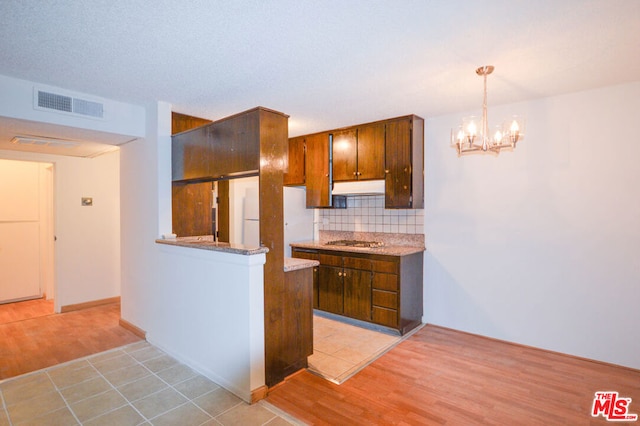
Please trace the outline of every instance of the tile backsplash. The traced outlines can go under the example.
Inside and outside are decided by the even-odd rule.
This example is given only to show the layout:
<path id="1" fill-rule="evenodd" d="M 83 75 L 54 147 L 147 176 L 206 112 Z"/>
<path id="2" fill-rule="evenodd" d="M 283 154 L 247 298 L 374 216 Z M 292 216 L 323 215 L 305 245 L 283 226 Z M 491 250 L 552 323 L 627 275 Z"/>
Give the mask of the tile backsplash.
<path id="1" fill-rule="evenodd" d="M 384 196 L 349 196 L 347 200 L 347 209 L 319 209 L 319 230 L 324 231 L 380 232 L 389 233 L 424 234 L 424 209 L 384 209 Z"/>

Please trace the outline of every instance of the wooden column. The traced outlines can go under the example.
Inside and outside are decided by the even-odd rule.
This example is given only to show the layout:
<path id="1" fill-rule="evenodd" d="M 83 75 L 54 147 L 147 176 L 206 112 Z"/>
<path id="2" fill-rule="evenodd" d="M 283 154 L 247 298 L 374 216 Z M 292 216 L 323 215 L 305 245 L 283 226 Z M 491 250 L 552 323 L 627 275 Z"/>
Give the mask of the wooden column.
<path id="1" fill-rule="evenodd" d="M 267 386 L 273 386 L 284 379 L 286 365 L 283 316 L 285 296 L 284 271 L 284 229 L 283 198 L 283 170 L 287 153 L 288 133 L 288 115 L 259 107 L 260 133 L 260 168 L 259 175 L 260 197 L 260 235 L 262 245 L 268 247 L 264 269 L 265 359 L 265 377 Z"/>

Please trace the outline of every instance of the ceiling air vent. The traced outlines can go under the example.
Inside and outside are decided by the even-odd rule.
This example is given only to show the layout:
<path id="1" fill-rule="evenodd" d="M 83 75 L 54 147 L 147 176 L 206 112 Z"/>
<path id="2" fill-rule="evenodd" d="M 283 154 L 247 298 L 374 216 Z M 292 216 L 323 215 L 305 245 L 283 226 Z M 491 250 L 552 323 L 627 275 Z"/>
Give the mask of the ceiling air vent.
<path id="1" fill-rule="evenodd" d="M 21 145 L 45 146 L 65 148 L 72 148 L 80 145 L 78 142 L 67 140 L 63 140 L 51 138 L 35 136 L 16 136 L 11 139 L 11 143 Z"/>
<path id="2" fill-rule="evenodd" d="M 35 103 L 35 108 L 43 110 L 54 110 L 60 112 L 83 116 L 87 117 L 104 119 L 104 106 L 102 103 L 49 92 L 40 90 L 36 90 Z"/>
<path id="3" fill-rule="evenodd" d="M 37 91 L 37 104 L 39 108 L 53 109 L 59 111 L 69 112 L 73 112 L 72 107 L 72 102 L 73 98 L 56 94 L 41 91 Z"/>

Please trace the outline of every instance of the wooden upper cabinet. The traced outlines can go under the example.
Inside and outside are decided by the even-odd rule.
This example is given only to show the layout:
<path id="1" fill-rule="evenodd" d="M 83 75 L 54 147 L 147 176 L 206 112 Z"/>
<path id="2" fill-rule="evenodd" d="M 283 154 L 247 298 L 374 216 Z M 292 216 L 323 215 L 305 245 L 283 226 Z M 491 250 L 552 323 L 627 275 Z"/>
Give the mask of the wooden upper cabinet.
<path id="1" fill-rule="evenodd" d="M 306 204 L 307 208 L 320 207 L 331 207 L 331 186 L 329 168 L 329 133 L 320 133 L 305 137 L 306 149 L 305 176 L 306 186 Z"/>
<path id="2" fill-rule="evenodd" d="M 324 207 L 332 207 L 331 187 L 333 182 L 340 182 L 362 180 L 385 180 L 385 209 L 400 208 L 404 209 L 424 208 L 424 119 L 414 115 L 400 117 L 289 139 L 289 171 L 285 176 L 285 185 L 306 185 L 307 208 Z M 330 152 L 333 157 L 330 164 L 329 160 Z M 304 164 L 304 172 L 302 172 L 300 164 Z M 331 177 L 329 171 L 331 165 Z"/>
<path id="3" fill-rule="evenodd" d="M 344 181 L 384 179 L 385 127 L 384 123 L 373 123 L 371 124 L 345 129 L 333 132 L 333 180 L 337 182 Z"/>
<path id="4" fill-rule="evenodd" d="M 385 172 L 385 208 L 424 208 L 424 145 L 423 141 L 424 127 L 424 120 L 416 116 L 409 116 L 387 122 L 386 127 Z"/>
<path id="5" fill-rule="evenodd" d="M 284 185 L 289 185 L 296 186 L 305 185 L 305 137 L 298 137 L 290 138 L 288 142 L 288 170 L 283 175 Z"/>
<path id="6" fill-rule="evenodd" d="M 253 173 L 257 174 L 260 167 L 260 139 L 261 135 L 260 122 L 260 107 L 239 114 L 176 134 L 172 136 L 172 180 L 177 181 L 200 180 L 214 180 L 229 176 Z"/>
<path id="7" fill-rule="evenodd" d="M 352 129 L 342 130 L 333 132 L 333 144 L 332 148 L 333 162 L 333 181 L 346 181 L 357 180 L 358 176 L 358 142 L 356 128 Z"/>
<path id="8" fill-rule="evenodd" d="M 212 165 L 211 176 L 215 178 L 225 177 L 231 174 L 254 171 L 257 173 L 260 167 L 260 130 L 259 115 L 255 113 L 237 114 L 231 118 L 215 122 L 208 128 L 213 160 Z"/>
<path id="9" fill-rule="evenodd" d="M 172 135 L 178 133 L 185 131 L 208 124 L 212 122 L 211 120 L 201 118 L 174 112 L 172 112 Z"/>
<path id="10" fill-rule="evenodd" d="M 357 176 L 359 180 L 364 180 L 385 179 L 385 123 L 373 123 L 373 124 L 361 126 L 357 128 L 357 155 L 358 167 Z"/>

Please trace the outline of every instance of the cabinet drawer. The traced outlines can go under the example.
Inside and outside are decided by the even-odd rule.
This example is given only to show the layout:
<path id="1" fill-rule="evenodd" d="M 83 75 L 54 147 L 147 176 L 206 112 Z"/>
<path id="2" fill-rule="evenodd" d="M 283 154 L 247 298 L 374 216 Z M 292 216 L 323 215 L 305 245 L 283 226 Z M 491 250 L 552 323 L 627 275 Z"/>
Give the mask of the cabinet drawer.
<path id="1" fill-rule="evenodd" d="M 377 289 L 391 291 L 398 291 L 398 276 L 394 274 L 380 273 L 374 273 L 373 277 L 373 281 L 372 288 Z"/>
<path id="2" fill-rule="evenodd" d="M 397 262 L 381 260 L 373 260 L 372 262 L 373 272 L 382 272 L 396 274 L 398 273 L 398 264 Z"/>
<path id="3" fill-rule="evenodd" d="M 330 255 L 324 254 L 320 254 L 318 259 L 321 265 L 332 266 L 342 267 L 343 266 L 342 261 L 342 257 L 340 256 Z"/>
<path id="4" fill-rule="evenodd" d="M 360 258 L 344 257 L 344 267 L 348 268 L 364 270 L 371 271 L 372 265 L 372 261 L 368 259 Z"/>
<path id="5" fill-rule="evenodd" d="M 397 293 L 388 291 L 378 290 L 374 289 L 372 292 L 372 304 L 380 307 L 384 307 L 392 309 L 397 309 L 398 305 Z"/>
<path id="6" fill-rule="evenodd" d="M 292 253 L 292 257 L 295 258 L 305 259 L 312 260 L 318 260 L 319 256 L 317 252 L 306 251 L 298 250 L 293 250 Z"/>
<path id="7" fill-rule="evenodd" d="M 397 328 L 398 326 L 398 315 L 396 310 L 380 307 L 374 306 L 372 309 L 372 316 L 373 322 L 390 327 Z"/>

